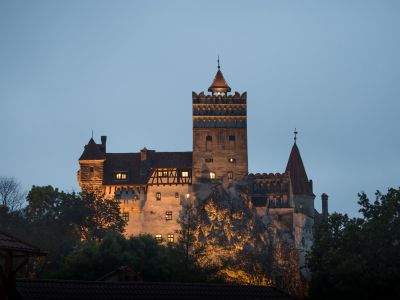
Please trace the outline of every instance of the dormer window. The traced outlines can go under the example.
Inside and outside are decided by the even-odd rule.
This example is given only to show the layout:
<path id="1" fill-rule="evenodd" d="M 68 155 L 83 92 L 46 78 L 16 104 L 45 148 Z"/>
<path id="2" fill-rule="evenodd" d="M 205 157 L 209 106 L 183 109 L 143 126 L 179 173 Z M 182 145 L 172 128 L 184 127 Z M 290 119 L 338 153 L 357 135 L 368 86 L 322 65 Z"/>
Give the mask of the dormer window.
<path id="1" fill-rule="evenodd" d="M 118 172 L 116 173 L 115 174 L 115 180 L 127 180 L 127 172 Z"/>

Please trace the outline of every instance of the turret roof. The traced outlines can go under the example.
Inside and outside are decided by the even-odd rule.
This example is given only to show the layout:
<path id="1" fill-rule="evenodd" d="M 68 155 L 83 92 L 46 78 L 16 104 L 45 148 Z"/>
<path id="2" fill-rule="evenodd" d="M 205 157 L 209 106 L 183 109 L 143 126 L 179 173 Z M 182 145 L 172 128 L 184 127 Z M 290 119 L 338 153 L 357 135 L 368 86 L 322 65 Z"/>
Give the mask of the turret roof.
<path id="1" fill-rule="evenodd" d="M 87 145 L 86 145 L 82 154 L 79 160 L 104 160 L 105 158 L 105 154 L 100 150 L 98 146 L 93 139 L 94 138 L 91 138 Z"/>
<path id="2" fill-rule="evenodd" d="M 286 172 L 290 172 L 291 181 L 294 194 L 303 194 L 303 195 L 312 193 L 309 182 L 302 160 L 299 149 L 298 148 L 296 142 L 295 142 L 292 148 L 286 168 Z"/>
<path id="3" fill-rule="evenodd" d="M 215 93 L 219 92 L 226 93 L 231 91 L 231 89 L 227 83 L 221 71 L 219 66 L 218 65 L 218 70 L 212 83 L 208 90 L 210 92 Z"/>

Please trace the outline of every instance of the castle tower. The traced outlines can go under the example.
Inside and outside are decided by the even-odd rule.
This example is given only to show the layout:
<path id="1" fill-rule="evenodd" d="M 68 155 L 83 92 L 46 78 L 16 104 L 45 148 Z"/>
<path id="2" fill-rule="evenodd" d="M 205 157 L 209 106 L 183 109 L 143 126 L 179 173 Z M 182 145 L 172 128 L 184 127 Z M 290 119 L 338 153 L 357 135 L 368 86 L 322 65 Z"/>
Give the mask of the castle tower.
<path id="1" fill-rule="evenodd" d="M 240 94 L 236 91 L 233 95 L 229 95 L 231 89 L 227 83 L 220 69 L 218 60 L 218 69 L 214 79 L 208 90 L 212 95 L 205 95 L 203 91 L 199 94 L 192 92 L 193 118 L 193 181 L 196 182 L 209 179 L 212 180 L 216 179 L 221 180 L 226 185 L 233 181 L 239 180 L 248 175 L 247 132 L 247 93 Z"/>
<path id="2" fill-rule="evenodd" d="M 103 192 L 104 163 L 106 159 L 105 150 L 106 152 L 106 136 L 101 136 L 102 144 L 96 144 L 92 137 L 86 146 L 82 154 L 79 159 L 80 169 L 77 174 L 79 184 L 83 192 L 89 192 L 91 191 L 96 192 Z"/>

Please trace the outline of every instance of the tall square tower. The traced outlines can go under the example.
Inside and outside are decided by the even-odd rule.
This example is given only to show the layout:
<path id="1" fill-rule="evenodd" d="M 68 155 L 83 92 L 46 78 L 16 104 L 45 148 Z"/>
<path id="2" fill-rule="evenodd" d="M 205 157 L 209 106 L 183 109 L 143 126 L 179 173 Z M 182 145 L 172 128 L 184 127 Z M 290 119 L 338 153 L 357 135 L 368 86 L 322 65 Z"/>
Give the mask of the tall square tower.
<path id="1" fill-rule="evenodd" d="M 223 76 L 218 61 L 218 70 L 212 83 L 208 90 L 211 94 L 206 95 L 202 92 L 198 94 L 192 92 L 193 120 L 193 179 L 194 183 L 204 180 L 222 180 L 223 184 L 227 185 L 231 182 L 239 180 L 247 176 L 248 172 L 247 135 L 247 92 L 241 94 L 237 92 L 230 94 L 231 90 Z"/>

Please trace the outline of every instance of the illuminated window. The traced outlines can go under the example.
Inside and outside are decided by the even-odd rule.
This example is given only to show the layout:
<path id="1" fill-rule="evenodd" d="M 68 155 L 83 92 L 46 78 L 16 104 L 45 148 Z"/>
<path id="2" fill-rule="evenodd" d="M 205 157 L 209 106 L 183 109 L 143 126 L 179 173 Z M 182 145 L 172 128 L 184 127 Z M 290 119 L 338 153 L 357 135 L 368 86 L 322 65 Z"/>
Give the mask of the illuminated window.
<path id="1" fill-rule="evenodd" d="M 168 234 L 167 239 L 168 237 L 168 242 L 173 243 L 174 241 L 174 235 L 172 234 Z"/>
<path id="2" fill-rule="evenodd" d="M 212 136 L 208 135 L 206 137 L 206 141 L 212 141 Z"/>
<path id="3" fill-rule="evenodd" d="M 130 221 L 129 220 L 129 212 L 123 212 L 122 215 L 122 219 L 126 222 Z"/>
<path id="4" fill-rule="evenodd" d="M 179 198 L 179 193 L 177 191 L 175 194 L 175 198 Z"/>
<path id="5" fill-rule="evenodd" d="M 165 215 L 165 219 L 168 220 L 172 220 L 172 211 L 167 211 Z"/>
<path id="6" fill-rule="evenodd" d="M 234 158 L 229 158 L 228 161 L 230 163 L 236 163 L 236 159 Z"/>
<path id="7" fill-rule="evenodd" d="M 168 171 L 166 170 L 159 170 L 161 171 L 157 171 L 157 176 L 160 177 L 168 177 Z"/>
<path id="8" fill-rule="evenodd" d="M 127 173 L 125 172 L 117 172 L 119 173 L 115 173 L 115 179 L 118 180 L 126 180 L 127 178 Z"/>
<path id="9" fill-rule="evenodd" d="M 210 172 L 209 175 L 210 175 L 210 179 L 214 180 L 216 177 L 216 176 L 215 172 Z"/>
<path id="10" fill-rule="evenodd" d="M 90 171 L 91 173 L 94 172 L 94 167 L 92 166 L 90 166 Z"/>
<path id="11" fill-rule="evenodd" d="M 188 177 L 189 176 L 189 172 L 187 171 L 182 171 L 182 177 Z"/>
<path id="12" fill-rule="evenodd" d="M 161 242 L 162 240 L 162 235 L 160 234 L 156 234 L 155 237 L 158 242 Z"/>
<path id="13" fill-rule="evenodd" d="M 186 195 L 187 200 L 188 199 L 190 198 L 190 194 L 188 192 Z"/>
<path id="14" fill-rule="evenodd" d="M 207 158 L 204 160 L 208 163 L 212 163 L 213 162 L 213 158 Z"/>
<path id="15" fill-rule="evenodd" d="M 228 172 L 228 180 L 232 181 L 233 179 L 233 172 Z"/>
<path id="16" fill-rule="evenodd" d="M 229 135 L 229 141 L 235 141 L 235 135 Z"/>
<path id="17" fill-rule="evenodd" d="M 158 192 L 156 194 L 156 200 L 161 200 L 161 194 L 162 193 Z"/>

